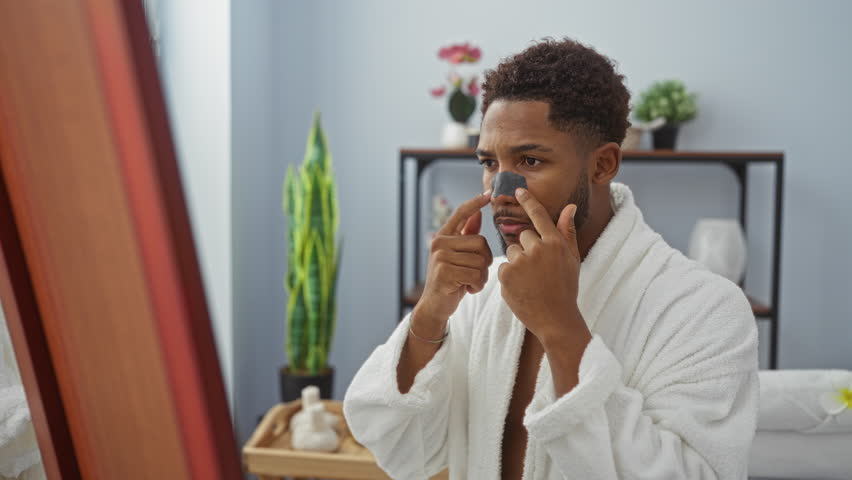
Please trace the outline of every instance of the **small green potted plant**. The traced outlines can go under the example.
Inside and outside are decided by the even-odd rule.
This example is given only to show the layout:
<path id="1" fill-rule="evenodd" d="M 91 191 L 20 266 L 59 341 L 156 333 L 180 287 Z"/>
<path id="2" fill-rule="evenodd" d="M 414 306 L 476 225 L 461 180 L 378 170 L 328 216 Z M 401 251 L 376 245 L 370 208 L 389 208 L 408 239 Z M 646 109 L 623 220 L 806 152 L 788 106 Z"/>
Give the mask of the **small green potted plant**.
<path id="1" fill-rule="evenodd" d="M 676 140 L 679 129 L 682 124 L 693 119 L 697 115 L 696 94 L 687 91 L 685 85 L 679 80 L 668 80 L 655 83 L 641 94 L 639 103 L 634 111 L 637 119 L 643 122 L 650 122 L 659 118 L 665 118 L 665 125 L 653 131 L 653 144 L 655 149 L 675 149 Z"/>
<path id="2" fill-rule="evenodd" d="M 317 112 L 309 134 L 303 164 L 296 172 L 291 165 L 287 172 L 283 202 L 288 221 L 288 271 L 284 282 L 289 296 L 287 307 L 287 335 L 286 350 L 289 363 L 280 369 L 281 400 L 287 402 L 299 398 L 304 387 L 311 385 L 319 386 L 321 398 L 331 398 L 334 369 L 327 362 L 335 328 L 336 312 L 335 296 L 341 255 L 340 243 L 336 240 L 339 220 L 336 188 L 328 145 Z"/>

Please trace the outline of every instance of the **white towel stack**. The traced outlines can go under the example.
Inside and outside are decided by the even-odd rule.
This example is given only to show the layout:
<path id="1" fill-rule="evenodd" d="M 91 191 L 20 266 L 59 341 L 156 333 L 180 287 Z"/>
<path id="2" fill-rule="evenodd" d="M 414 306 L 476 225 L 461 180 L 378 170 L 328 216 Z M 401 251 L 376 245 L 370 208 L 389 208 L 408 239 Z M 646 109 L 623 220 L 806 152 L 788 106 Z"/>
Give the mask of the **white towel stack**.
<path id="1" fill-rule="evenodd" d="M 750 455 L 749 474 L 756 477 L 811 479 L 852 479 L 852 408 L 842 408 L 838 398 L 844 389 L 852 389 L 852 372 L 844 370 L 781 370 L 760 372 L 761 395 L 757 431 Z"/>

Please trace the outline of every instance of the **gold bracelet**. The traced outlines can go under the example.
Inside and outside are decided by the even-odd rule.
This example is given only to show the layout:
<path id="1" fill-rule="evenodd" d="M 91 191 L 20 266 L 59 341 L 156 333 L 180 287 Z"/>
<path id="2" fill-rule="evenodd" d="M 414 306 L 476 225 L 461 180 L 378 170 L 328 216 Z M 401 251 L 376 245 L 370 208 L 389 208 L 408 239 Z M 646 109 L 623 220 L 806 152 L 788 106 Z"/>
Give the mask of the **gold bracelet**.
<path id="1" fill-rule="evenodd" d="M 438 340 L 430 340 L 424 339 L 415 334 L 412 328 L 411 322 L 410 320 L 409 327 L 409 331 L 412 336 L 416 339 L 426 343 L 437 344 L 441 343 L 448 337 L 449 331 L 447 330 L 443 336 L 443 337 Z"/>

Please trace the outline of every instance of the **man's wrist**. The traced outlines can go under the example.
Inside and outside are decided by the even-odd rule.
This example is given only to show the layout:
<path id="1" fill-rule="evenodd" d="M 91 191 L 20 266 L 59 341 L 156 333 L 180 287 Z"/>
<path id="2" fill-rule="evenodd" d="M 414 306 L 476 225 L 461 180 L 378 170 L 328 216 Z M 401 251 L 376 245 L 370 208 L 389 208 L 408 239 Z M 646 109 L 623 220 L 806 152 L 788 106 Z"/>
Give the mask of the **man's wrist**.
<path id="1" fill-rule="evenodd" d="M 580 347 L 584 348 L 591 340 L 592 336 L 588 328 L 582 315 L 577 308 L 572 311 L 573 312 L 547 323 L 552 326 L 539 336 L 539 341 L 545 350 L 562 351 L 566 349 L 573 349 Z"/>
<path id="2" fill-rule="evenodd" d="M 414 332 L 416 336 L 425 339 L 429 339 L 436 340 L 441 338 L 445 335 L 448 318 L 442 318 L 428 312 L 419 305 L 414 308 L 409 321 L 410 331 Z"/>
<path id="3" fill-rule="evenodd" d="M 587 328 L 583 329 L 567 328 L 549 334 L 543 335 L 539 340 L 546 353 L 557 352 L 563 352 L 566 350 L 577 350 L 584 351 L 589 342 L 593 339 Z"/>
<path id="4" fill-rule="evenodd" d="M 559 326 L 541 337 L 540 341 L 550 364 L 553 377 L 555 392 L 558 398 L 570 391 L 579 383 L 579 367 L 586 349 L 593 337 L 579 311 L 576 317 L 572 316 L 558 323 L 552 323 Z"/>

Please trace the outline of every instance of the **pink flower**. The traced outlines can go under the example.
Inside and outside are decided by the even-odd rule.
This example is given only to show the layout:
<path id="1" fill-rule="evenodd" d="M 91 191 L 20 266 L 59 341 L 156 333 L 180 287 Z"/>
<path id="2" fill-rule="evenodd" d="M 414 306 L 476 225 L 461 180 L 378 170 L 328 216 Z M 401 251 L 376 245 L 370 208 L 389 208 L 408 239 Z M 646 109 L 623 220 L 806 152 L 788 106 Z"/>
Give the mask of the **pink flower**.
<path id="1" fill-rule="evenodd" d="M 442 86 L 434 88 L 430 90 L 430 92 L 433 97 L 438 98 L 442 97 L 446 92 L 446 87 Z"/>
<path id="2" fill-rule="evenodd" d="M 448 79 L 451 85 L 455 87 L 459 87 L 460 86 L 462 82 L 462 78 L 455 72 L 450 72 L 449 76 L 448 74 Z"/>
<path id="3" fill-rule="evenodd" d="M 452 58 L 456 57 L 461 51 L 463 54 L 463 45 L 449 45 L 451 46 L 444 47 L 439 50 L 439 58 L 452 61 Z"/>
<path id="4" fill-rule="evenodd" d="M 456 44 L 443 47 L 439 50 L 438 55 L 440 59 L 449 61 L 451 64 L 470 63 L 474 63 L 480 60 L 482 53 L 480 48 L 471 46 L 469 42 L 464 44 Z"/>
<path id="5" fill-rule="evenodd" d="M 469 92 L 471 96 L 477 96 L 480 92 L 480 86 L 477 80 L 478 80 L 476 76 L 475 76 L 473 77 L 472 77 L 467 87 Z"/>

